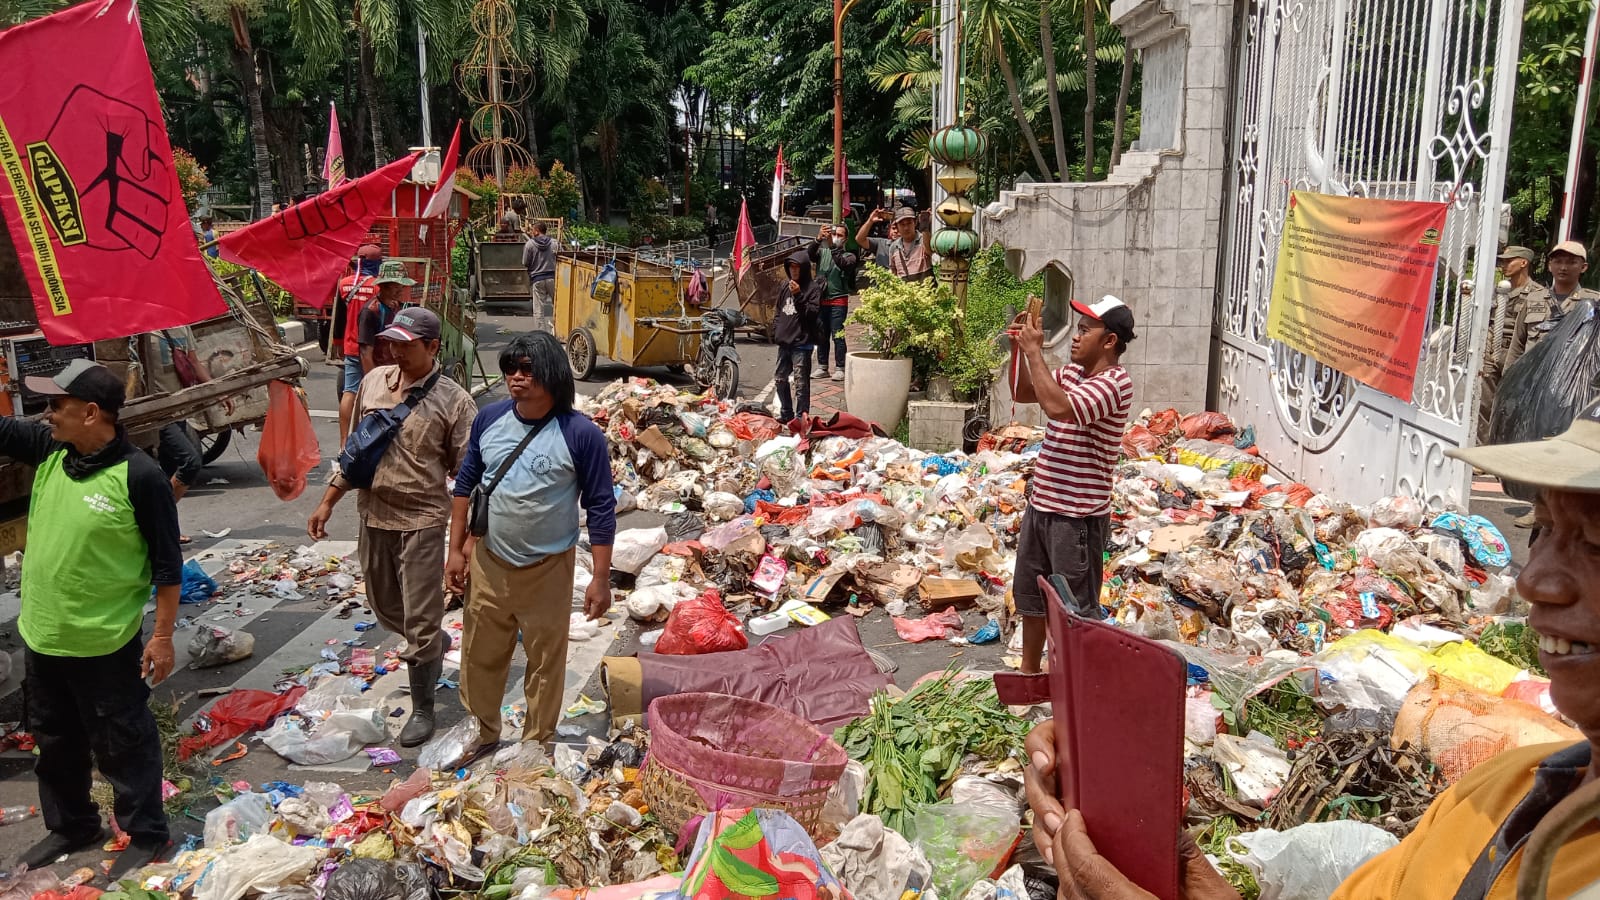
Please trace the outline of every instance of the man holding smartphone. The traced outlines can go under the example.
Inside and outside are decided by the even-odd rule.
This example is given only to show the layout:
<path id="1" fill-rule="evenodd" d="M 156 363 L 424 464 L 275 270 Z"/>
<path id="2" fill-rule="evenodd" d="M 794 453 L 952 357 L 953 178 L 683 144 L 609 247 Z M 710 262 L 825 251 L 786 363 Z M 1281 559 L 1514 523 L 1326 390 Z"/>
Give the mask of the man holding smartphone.
<path id="1" fill-rule="evenodd" d="M 1017 349 L 1024 357 L 1013 396 L 1020 403 L 1038 403 L 1049 418 L 1048 430 L 1035 469 L 1027 508 L 1022 521 L 1013 590 L 1016 607 L 1023 621 L 1022 673 L 1038 674 L 1047 630 L 1047 611 L 1036 581 L 1042 575 L 1062 574 L 1071 588 L 1070 611 L 1089 618 L 1102 618 L 1099 599 L 1108 529 L 1112 475 L 1133 397 L 1132 378 L 1119 361 L 1129 342 L 1135 339 L 1133 312 L 1120 299 L 1108 295 L 1092 305 L 1073 300 L 1072 307 L 1081 316 L 1071 342 L 1070 363 L 1053 371 L 1043 355 L 1044 336 L 1037 298 L 1030 297 L 1030 310 L 1018 318 L 1015 331 Z"/>
<path id="2" fill-rule="evenodd" d="M 890 272 L 906 281 L 920 281 L 932 275 L 931 255 L 927 243 L 917 229 L 917 213 L 909 207 L 902 207 L 892 213 L 887 209 L 876 209 L 858 231 L 856 241 L 865 250 L 869 250 L 875 255 L 887 255 Z M 874 224 L 891 222 L 894 238 L 888 241 L 870 236 Z"/>

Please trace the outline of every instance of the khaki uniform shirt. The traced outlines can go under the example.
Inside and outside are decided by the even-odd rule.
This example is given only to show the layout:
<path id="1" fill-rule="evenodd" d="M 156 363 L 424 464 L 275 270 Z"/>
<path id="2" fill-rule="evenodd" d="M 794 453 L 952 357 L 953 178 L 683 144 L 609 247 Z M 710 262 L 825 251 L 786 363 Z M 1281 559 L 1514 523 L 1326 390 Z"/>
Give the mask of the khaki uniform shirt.
<path id="1" fill-rule="evenodd" d="M 1546 289 L 1543 295 L 1546 299 L 1542 313 L 1537 320 L 1533 318 L 1534 310 L 1531 303 L 1526 317 L 1527 323 L 1525 330 L 1526 340 L 1525 352 L 1530 351 L 1559 324 L 1560 319 L 1582 300 L 1594 301 L 1600 306 L 1600 293 L 1580 286 L 1570 295 L 1559 301 Z"/>
<path id="2" fill-rule="evenodd" d="M 411 531 L 448 524 L 452 505 L 447 482 L 456 472 L 469 444 L 471 427 L 478 410 L 471 394 L 449 377 L 440 377 L 419 404 L 409 413 L 376 470 L 372 486 L 358 492 L 358 503 L 362 520 L 368 527 L 388 530 Z M 391 409 L 403 402 L 413 385 L 401 387 L 403 376 L 397 365 L 376 367 L 365 376 L 355 396 L 354 422 L 375 409 Z M 340 474 L 333 475 L 332 484 L 348 491 L 352 487 Z"/>
<path id="3" fill-rule="evenodd" d="M 1512 292 L 1509 298 L 1506 320 L 1510 325 L 1510 333 L 1500 351 L 1502 373 L 1537 343 L 1538 337 L 1529 337 L 1538 331 L 1553 313 L 1554 301 L 1546 287 L 1531 282 Z"/>

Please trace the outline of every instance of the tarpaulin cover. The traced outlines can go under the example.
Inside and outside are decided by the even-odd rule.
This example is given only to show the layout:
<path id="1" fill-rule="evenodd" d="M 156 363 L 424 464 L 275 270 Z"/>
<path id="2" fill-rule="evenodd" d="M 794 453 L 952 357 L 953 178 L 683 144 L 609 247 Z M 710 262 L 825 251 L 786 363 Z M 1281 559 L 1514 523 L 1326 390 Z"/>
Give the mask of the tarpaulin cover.
<path id="1" fill-rule="evenodd" d="M 706 657 L 676 657 L 647 652 L 638 654 L 642 683 L 640 710 L 613 709 L 618 716 L 638 713 L 658 697 L 688 692 L 704 692 L 730 694 L 763 702 L 791 712 L 825 730 L 839 726 L 867 713 L 871 695 L 893 682 L 890 677 L 879 672 L 862 644 L 853 617 L 839 616 L 790 636 L 771 639 L 752 649 L 717 654 L 710 666 Z M 612 691 L 613 705 L 619 701 L 618 692 Z"/>

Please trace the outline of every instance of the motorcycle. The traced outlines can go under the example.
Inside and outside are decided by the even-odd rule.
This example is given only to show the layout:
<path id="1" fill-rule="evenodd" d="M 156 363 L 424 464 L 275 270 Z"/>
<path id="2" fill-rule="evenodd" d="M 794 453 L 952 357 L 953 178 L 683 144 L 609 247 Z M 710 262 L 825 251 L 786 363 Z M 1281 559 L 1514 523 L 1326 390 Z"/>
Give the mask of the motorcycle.
<path id="1" fill-rule="evenodd" d="M 751 321 L 737 309 L 712 309 L 701 316 L 702 333 L 699 352 L 689 374 L 701 389 L 714 388 L 718 397 L 727 400 L 735 399 L 738 390 L 740 361 L 736 346 L 737 330 Z"/>

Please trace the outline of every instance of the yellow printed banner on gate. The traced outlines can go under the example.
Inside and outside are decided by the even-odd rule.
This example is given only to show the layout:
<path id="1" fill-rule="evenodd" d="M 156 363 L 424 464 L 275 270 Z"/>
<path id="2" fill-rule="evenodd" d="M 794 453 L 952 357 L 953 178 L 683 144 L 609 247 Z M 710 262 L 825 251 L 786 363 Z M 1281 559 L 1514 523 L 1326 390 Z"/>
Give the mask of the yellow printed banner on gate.
<path id="1" fill-rule="evenodd" d="M 1422 341 L 1426 331 L 1447 204 L 1334 196 L 1297 190 L 1291 194 L 1278 257 L 1268 317 L 1268 336 L 1376 389 L 1406 401 L 1412 399 Z"/>

